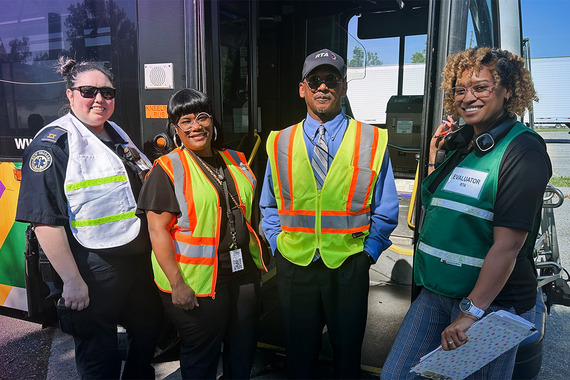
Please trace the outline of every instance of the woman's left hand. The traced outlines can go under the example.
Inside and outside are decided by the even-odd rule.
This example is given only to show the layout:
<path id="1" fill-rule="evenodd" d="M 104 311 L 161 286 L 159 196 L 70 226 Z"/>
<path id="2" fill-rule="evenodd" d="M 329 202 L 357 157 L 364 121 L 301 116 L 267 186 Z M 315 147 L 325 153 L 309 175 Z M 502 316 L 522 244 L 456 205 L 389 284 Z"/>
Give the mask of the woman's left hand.
<path id="1" fill-rule="evenodd" d="M 473 316 L 464 313 L 460 313 L 460 314 L 451 325 L 450 325 L 442 332 L 441 337 L 441 344 L 442 348 L 446 351 L 455 349 L 466 343 L 468 339 L 466 333 L 467 330 L 475 323 L 477 319 Z"/>

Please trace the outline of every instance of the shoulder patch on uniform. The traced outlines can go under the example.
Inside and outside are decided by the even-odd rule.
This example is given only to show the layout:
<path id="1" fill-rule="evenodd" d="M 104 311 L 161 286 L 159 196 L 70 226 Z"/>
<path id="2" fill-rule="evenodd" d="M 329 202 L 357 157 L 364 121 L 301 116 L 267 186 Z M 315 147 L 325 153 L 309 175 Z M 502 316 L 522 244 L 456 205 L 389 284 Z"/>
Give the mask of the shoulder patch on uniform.
<path id="1" fill-rule="evenodd" d="M 42 172 L 46 170 L 52 165 L 53 159 L 51 155 L 48 151 L 44 150 L 38 150 L 31 155 L 29 162 L 29 166 L 32 171 L 37 172 Z"/>
<path id="2" fill-rule="evenodd" d="M 59 138 L 63 135 L 67 133 L 67 130 L 64 129 L 60 127 L 54 127 L 45 134 L 41 139 L 42 142 L 49 142 L 56 143 Z"/>

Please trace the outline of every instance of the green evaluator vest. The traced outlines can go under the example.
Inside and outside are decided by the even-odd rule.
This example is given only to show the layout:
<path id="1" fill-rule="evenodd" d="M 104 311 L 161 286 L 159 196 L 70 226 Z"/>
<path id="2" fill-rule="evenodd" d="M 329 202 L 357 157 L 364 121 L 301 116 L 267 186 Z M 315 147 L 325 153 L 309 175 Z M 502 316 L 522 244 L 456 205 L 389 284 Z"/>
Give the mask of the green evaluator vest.
<path id="1" fill-rule="evenodd" d="M 443 164 L 423 181 L 421 191 L 422 201 L 425 211 L 425 217 L 416 249 L 414 265 L 414 275 L 417 286 L 422 286 L 438 294 L 453 298 L 462 298 L 468 296 L 475 284 L 487 253 L 494 242 L 493 223 L 499 168 L 504 154 L 509 144 L 516 136 L 526 132 L 536 133 L 517 121 L 507 135 L 498 141 L 493 149 L 485 154 L 473 150 L 439 184 L 433 194 L 428 189 L 438 175 L 458 151 L 452 152 Z"/>

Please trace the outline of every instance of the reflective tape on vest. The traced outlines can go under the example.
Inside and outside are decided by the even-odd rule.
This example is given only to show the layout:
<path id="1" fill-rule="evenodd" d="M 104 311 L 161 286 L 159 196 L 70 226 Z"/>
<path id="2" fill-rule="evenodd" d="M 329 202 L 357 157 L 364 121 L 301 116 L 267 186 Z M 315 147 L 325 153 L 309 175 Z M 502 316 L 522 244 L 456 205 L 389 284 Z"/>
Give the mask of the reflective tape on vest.
<path id="1" fill-rule="evenodd" d="M 275 140 L 277 156 L 276 165 L 279 175 L 278 177 L 282 203 L 282 209 L 288 210 L 292 209 L 291 185 L 289 176 L 291 171 L 292 163 L 292 159 L 287 159 L 288 157 L 292 157 L 290 150 L 293 146 L 293 139 L 294 135 L 292 132 L 296 130 L 302 124 L 298 124 L 293 128 L 289 128 L 282 131 Z M 279 160 L 279 158 L 286 158 L 283 160 Z"/>
<path id="2" fill-rule="evenodd" d="M 367 212 L 353 215 L 347 215 L 346 213 L 342 213 L 343 215 L 338 214 L 338 212 L 332 212 L 335 214 L 329 214 L 325 211 L 322 212 L 321 217 L 321 231 L 327 233 L 348 233 L 366 230 L 370 227 L 370 210 L 368 207 Z"/>
<path id="3" fill-rule="evenodd" d="M 224 153 L 230 154 L 229 155 L 234 162 L 235 165 L 240 167 L 240 168 L 244 174 L 252 184 L 255 189 L 256 185 L 256 180 L 252 173 L 250 171 L 248 167 L 245 162 L 243 162 L 237 151 L 231 150 L 225 150 L 220 152 L 223 156 L 227 157 L 228 156 Z"/>
<path id="4" fill-rule="evenodd" d="M 441 198 L 432 198 L 431 205 L 444 208 L 453 210 L 489 221 L 493 221 L 494 214 L 493 212 L 486 210 L 473 206 L 462 203 Z"/>
<path id="5" fill-rule="evenodd" d="M 284 230 L 291 231 L 301 231 L 314 232 L 315 225 L 316 221 L 316 217 L 314 212 L 310 215 L 297 213 L 295 214 L 291 214 L 279 212 L 279 217 L 281 225 Z"/>
<path id="6" fill-rule="evenodd" d="M 216 247 L 212 245 L 196 245 L 188 244 L 174 239 L 176 253 L 188 258 L 215 258 Z"/>
<path id="7" fill-rule="evenodd" d="M 474 267 L 482 267 L 484 259 L 478 258 L 473 257 L 451 252 L 436 248 L 428 245 L 423 242 L 419 242 L 418 249 L 427 254 L 439 258 L 444 263 L 460 267 L 463 265 L 468 265 Z"/>
<path id="8" fill-rule="evenodd" d="M 176 151 L 168 154 L 173 168 L 173 172 L 175 192 L 179 207 L 183 210 L 187 210 L 187 204 L 184 192 L 184 186 L 185 182 L 184 173 L 184 169 L 183 164 L 179 155 Z M 190 225 L 188 216 L 189 216 L 187 212 L 181 212 L 177 220 L 177 225 L 181 228 L 185 228 L 189 229 Z"/>
<path id="9" fill-rule="evenodd" d="M 375 155 L 378 142 L 378 134 L 375 134 L 373 128 L 362 128 L 359 121 L 357 130 L 360 132 L 360 136 L 356 135 L 356 142 L 354 158 L 354 167 L 357 168 L 359 167 L 372 169 L 372 159 Z M 351 185 L 351 192 L 349 195 L 349 211 L 354 212 L 362 210 L 366 201 L 369 196 L 369 192 L 372 187 L 372 183 L 373 177 L 369 171 L 355 169 Z M 372 144 L 360 144 L 361 141 L 372 141 Z"/>
<path id="10" fill-rule="evenodd" d="M 370 193 L 375 176 L 372 175 L 373 157 L 375 157 L 378 143 L 378 135 L 373 128 L 362 128 L 360 122 L 356 122 L 357 126 L 356 144 L 353 159 L 354 174 L 351 180 L 349 199 L 347 203 L 346 212 L 336 212 L 334 216 L 326 217 L 327 211 L 322 212 L 322 227 L 328 229 L 338 229 L 342 230 L 361 229 L 361 227 L 369 225 L 369 208 L 366 213 L 362 212 Z M 279 188 L 282 202 L 280 210 L 293 210 L 292 193 L 292 183 L 293 178 L 292 167 L 292 150 L 294 143 L 294 137 L 298 128 L 302 128 L 302 122 L 292 128 L 288 128 L 280 132 L 275 139 L 274 143 L 277 154 L 276 167 L 278 174 Z M 284 229 L 309 228 L 314 228 L 314 224 L 309 226 L 310 220 L 307 216 L 310 210 L 296 210 L 294 215 L 279 213 L 281 225 Z M 361 141 L 372 141 L 372 144 L 360 144 Z M 354 215 L 354 211 L 362 213 Z M 335 215 L 339 217 L 337 221 Z"/>

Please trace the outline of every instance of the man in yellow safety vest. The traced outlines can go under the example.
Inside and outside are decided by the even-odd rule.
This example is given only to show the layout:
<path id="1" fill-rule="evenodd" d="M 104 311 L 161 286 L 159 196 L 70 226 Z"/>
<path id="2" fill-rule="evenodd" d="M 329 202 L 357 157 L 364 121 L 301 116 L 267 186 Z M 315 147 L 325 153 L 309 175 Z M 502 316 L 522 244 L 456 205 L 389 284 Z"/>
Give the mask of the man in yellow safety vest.
<path id="1" fill-rule="evenodd" d="M 334 355 L 334 375 L 340 378 L 359 378 L 361 350 L 366 325 L 369 282 L 369 268 L 390 245 L 389 236 L 396 226 L 398 218 L 398 199 L 387 149 L 387 134 L 385 130 L 359 122 L 345 115 L 341 107 L 341 98 L 347 94 L 344 59 L 326 48 L 306 56 L 298 92 L 307 104 L 307 119 L 283 130 L 271 132 L 267 142 L 268 162 L 260 202 L 261 211 L 263 215 L 262 226 L 276 260 L 278 283 L 287 353 L 288 378 L 316 378 L 315 367 L 320 349 L 323 329 L 326 324 Z"/>

